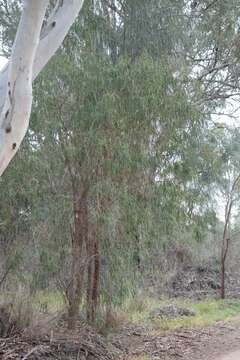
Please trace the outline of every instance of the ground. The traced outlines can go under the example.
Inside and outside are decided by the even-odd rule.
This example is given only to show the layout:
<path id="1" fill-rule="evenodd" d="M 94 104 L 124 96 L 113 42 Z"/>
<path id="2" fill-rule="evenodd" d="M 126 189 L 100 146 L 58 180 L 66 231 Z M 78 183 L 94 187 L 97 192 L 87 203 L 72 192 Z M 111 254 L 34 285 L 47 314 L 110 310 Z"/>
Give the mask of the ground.
<path id="1" fill-rule="evenodd" d="M 123 356 L 122 359 L 131 360 L 175 360 L 179 359 L 186 360 L 240 360 L 240 316 L 235 317 L 224 321 L 220 321 L 211 326 L 200 328 L 180 328 L 173 331 L 171 330 L 163 335 L 157 335 L 143 336 L 139 332 L 128 334 L 127 347 L 125 350 L 128 354 Z M 236 356 L 234 357 L 227 357 L 229 356 Z"/>
<path id="2" fill-rule="evenodd" d="M 146 311 L 141 310 L 139 315 L 132 314 L 133 323 L 123 327 L 120 333 L 112 335 L 116 344 L 123 351 L 122 359 L 127 360 L 175 360 L 179 359 L 186 360 L 220 360 L 220 356 L 239 350 L 240 352 L 240 315 L 239 300 L 233 299 L 234 300 L 221 301 L 210 299 L 194 303 L 184 300 L 175 300 L 175 304 L 187 306 L 196 312 L 196 315 L 188 317 L 185 316 L 170 320 L 156 319 L 147 320 Z M 151 307 L 154 303 L 150 303 L 147 308 Z M 235 359 L 232 360 L 239 360 L 240 356 Z M 164 305 L 161 302 L 160 306 Z"/>
<path id="3" fill-rule="evenodd" d="M 236 351 L 232 352 L 228 354 L 223 355 L 219 360 L 239 360 L 240 356 L 240 351 Z"/>
<path id="4" fill-rule="evenodd" d="M 40 325 L 36 329 L 31 328 L 32 332 L 26 331 L 8 335 L 0 340 L 0 359 L 7 360 L 27 359 L 32 360 L 46 359 L 71 360 L 162 360 L 240 360 L 240 342 L 240 299 L 229 299 L 225 301 L 216 300 L 211 298 L 199 301 L 193 300 L 147 298 L 145 295 L 131 300 L 120 310 L 115 314 L 116 318 L 108 329 L 101 328 L 97 331 L 81 323 L 75 332 L 71 332 L 64 326 L 64 319 L 57 323 L 50 323 L 47 331 L 43 334 L 42 329 L 47 325 Z M 162 317 L 165 307 L 168 319 Z M 183 316 L 178 314 L 189 314 Z"/>
<path id="5" fill-rule="evenodd" d="M 201 328 L 179 328 L 174 330 L 170 330 L 164 334 L 145 334 L 145 327 L 127 326 L 117 335 L 113 336 L 111 344 L 112 349 L 106 347 L 101 338 L 97 338 L 89 332 L 84 332 L 74 336 L 70 334 L 67 336 L 57 337 L 51 340 L 46 338 L 37 341 L 27 339 L 23 337 L 15 337 L 0 340 L 0 349 L 1 359 L 5 360 L 16 359 L 59 359 L 63 360 L 72 359 L 91 360 L 95 359 L 114 360 L 188 360 L 240 360 L 240 315 L 227 320 L 218 322 L 214 325 Z"/>

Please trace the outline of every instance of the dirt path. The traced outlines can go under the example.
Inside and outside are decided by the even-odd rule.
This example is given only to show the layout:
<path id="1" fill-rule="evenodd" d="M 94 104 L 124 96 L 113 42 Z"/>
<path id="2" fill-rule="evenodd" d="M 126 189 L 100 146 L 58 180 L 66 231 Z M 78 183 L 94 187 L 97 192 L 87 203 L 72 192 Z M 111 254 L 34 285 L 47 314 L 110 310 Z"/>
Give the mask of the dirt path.
<path id="1" fill-rule="evenodd" d="M 239 360 L 240 358 L 240 351 L 236 351 L 238 352 L 234 352 L 230 354 L 222 356 L 222 357 L 215 360 Z"/>
<path id="2" fill-rule="evenodd" d="M 168 360 L 198 360 L 240 360 L 240 315 L 227 321 L 219 321 L 214 326 L 203 328 L 181 328 L 174 331 L 163 333 L 141 327 L 131 326 L 124 329 L 122 333 L 118 335 L 119 346 L 125 355 L 120 359 L 129 360 L 144 358 Z"/>
<path id="3" fill-rule="evenodd" d="M 186 347 L 184 347 L 184 351 L 183 360 L 240 360 L 240 316 L 233 318 L 226 321 L 220 321 L 215 325 L 211 327 L 202 330 L 208 332 L 208 336 L 204 337 L 199 336 L 198 342 L 186 344 Z M 177 355 L 173 360 L 177 359 Z"/>
<path id="4" fill-rule="evenodd" d="M 191 353 L 190 357 L 186 357 L 186 360 L 200 360 L 204 359 L 209 360 L 240 360 L 240 316 L 234 318 L 227 321 L 223 321 L 219 322 L 214 326 L 210 328 L 209 337 L 206 339 L 200 340 L 198 346 L 197 344 L 196 353 L 193 349 L 189 352 Z"/>

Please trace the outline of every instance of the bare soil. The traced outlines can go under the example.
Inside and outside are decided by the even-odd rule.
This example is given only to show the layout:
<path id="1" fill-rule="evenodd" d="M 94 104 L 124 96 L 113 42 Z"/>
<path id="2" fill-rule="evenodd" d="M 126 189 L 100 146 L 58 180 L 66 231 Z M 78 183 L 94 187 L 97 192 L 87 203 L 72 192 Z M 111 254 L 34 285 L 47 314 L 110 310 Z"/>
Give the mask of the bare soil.
<path id="1" fill-rule="evenodd" d="M 122 355 L 121 359 L 128 360 L 136 359 L 148 354 L 150 360 L 175 360 L 179 359 L 186 360 L 240 360 L 240 316 L 230 320 L 218 322 L 214 326 L 205 328 L 182 328 L 162 334 L 156 335 L 146 334 L 146 330 L 140 327 L 136 329 L 132 328 L 125 329 L 118 339 L 122 351 Z"/>
<path id="2" fill-rule="evenodd" d="M 218 360 L 239 360 L 240 358 L 240 351 L 235 351 L 237 352 L 233 352 L 229 354 L 223 356 L 219 359 L 215 359 Z"/>

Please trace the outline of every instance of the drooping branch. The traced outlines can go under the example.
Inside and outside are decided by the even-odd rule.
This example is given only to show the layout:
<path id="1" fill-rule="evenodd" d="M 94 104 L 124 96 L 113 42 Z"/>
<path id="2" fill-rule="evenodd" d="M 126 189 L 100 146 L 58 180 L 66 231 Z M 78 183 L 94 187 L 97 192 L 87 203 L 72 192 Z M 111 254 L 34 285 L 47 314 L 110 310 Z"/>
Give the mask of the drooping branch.
<path id="1" fill-rule="evenodd" d="M 15 154 L 23 139 L 28 127 L 32 101 L 31 89 L 32 87 L 32 82 L 55 53 L 60 46 L 81 9 L 84 0 L 59 0 L 47 20 L 43 25 L 46 9 L 49 1 L 45 0 L 38 1 L 30 0 L 25 0 L 21 20 L 19 26 L 11 59 L 0 74 L 0 177 Z M 21 59 L 21 65 L 14 60 Z M 35 11 L 30 15 L 30 8 Z M 22 50 L 23 54 L 19 54 Z M 25 47 L 29 48 L 26 51 Z"/>

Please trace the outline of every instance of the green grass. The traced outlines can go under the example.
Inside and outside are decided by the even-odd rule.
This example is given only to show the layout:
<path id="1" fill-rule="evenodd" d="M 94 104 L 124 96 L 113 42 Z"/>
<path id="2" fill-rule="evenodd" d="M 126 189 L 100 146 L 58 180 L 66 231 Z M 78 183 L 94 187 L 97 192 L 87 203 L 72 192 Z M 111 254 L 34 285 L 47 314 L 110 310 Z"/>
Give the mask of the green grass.
<path id="1" fill-rule="evenodd" d="M 217 321 L 226 319 L 234 316 L 240 314 L 240 300 L 236 299 L 228 300 L 214 300 L 210 299 L 208 300 L 200 301 L 200 302 L 193 304 L 192 303 L 192 308 L 197 314 L 196 318 L 198 318 L 200 323 L 204 325 L 212 324 L 213 323 Z"/>
<path id="2" fill-rule="evenodd" d="M 122 327 L 122 324 L 129 323 L 146 325 L 146 331 L 155 332 L 157 333 L 162 332 L 180 327 L 202 327 L 214 324 L 215 322 L 233 317 L 240 314 L 240 299 L 230 299 L 223 301 L 222 300 L 210 299 L 199 301 L 167 299 L 158 300 L 157 298 L 149 297 L 141 295 L 133 298 L 128 298 L 120 308 L 114 310 L 114 323 L 113 327 L 117 329 Z M 38 291 L 33 297 L 28 298 L 27 294 L 15 294 L 13 302 L 18 310 L 18 306 L 24 314 L 25 310 L 30 313 L 27 309 L 29 303 L 33 312 L 38 313 L 55 314 L 67 309 L 63 297 L 59 291 Z M 172 320 L 159 318 L 150 316 L 152 310 L 165 306 L 170 304 L 174 304 L 194 310 L 195 316 L 185 317 L 178 317 Z M 2 294 L 1 298 L 5 298 L 9 299 L 10 294 Z"/>
<path id="3" fill-rule="evenodd" d="M 160 301 L 156 299 L 146 297 L 144 298 L 140 297 L 135 299 L 128 299 L 123 306 L 121 310 L 125 315 L 128 320 L 134 323 L 141 323 L 146 325 L 150 325 L 153 329 L 162 331 L 174 329 L 181 327 L 202 327 L 214 324 L 215 322 L 233 317 L 240 314 L 240 299 L 224 300 L 208 299 L 194 302 L 190 300 L 170 300 L 166 299 Z M 171 320 L 158 318 L 152 319 L 149 314 L 152 310 L 170 304 L 174 304 L 194 310 L 197 316 L 181 317 Z"/>
<path id="4" fill-rule="evenodd" d="M 41 310 L 50 313 L 55 313 L 63 310 L 65 305 L 63 295 L 58 291 L 38 291 L 34 297 L 34 301 L 37 307 Z"/>

